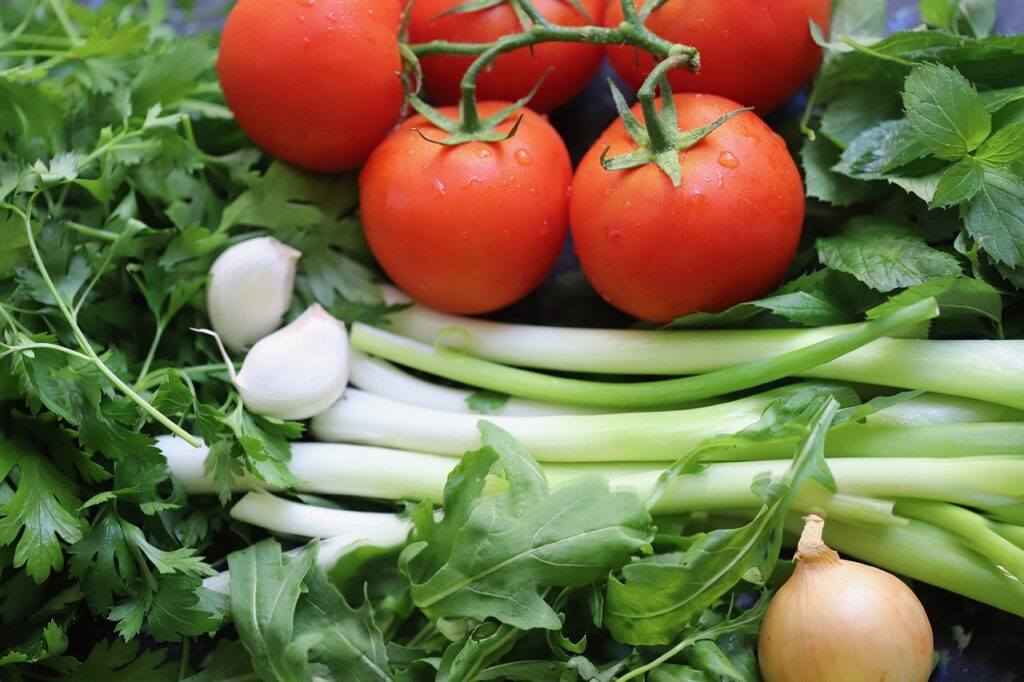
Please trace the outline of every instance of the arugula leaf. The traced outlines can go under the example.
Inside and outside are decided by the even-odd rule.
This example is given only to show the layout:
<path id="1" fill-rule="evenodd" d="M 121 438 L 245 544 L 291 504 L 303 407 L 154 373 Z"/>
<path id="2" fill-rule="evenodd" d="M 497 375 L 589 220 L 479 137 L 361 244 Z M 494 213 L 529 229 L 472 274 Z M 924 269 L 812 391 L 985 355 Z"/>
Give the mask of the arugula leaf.
<path id="1" fill-rule="evenodd" d="M 222 682 L 234 680 L 240 681 L 252 676 L 254 672 L 247 653 L 239 640 L 219 639 L 210 659 L 201 672 L 186 678 L 180 682 Z"/>
<path id="2" fill-rule="evenodd" d="M 779 480 L 757 479 L 751 488 L 765 504 L 750 523 L 739 528 L 716 530 L 704 535 L 685 551 L 637 560 L 623 568 L 621 579 L 614 576 L 608 579 L 605 621 L 610 632 L 620 643 L 654 645 L 670 643 L 705 610 L 742 580 L 758 584 L 767 580 L 778 557 L 786 513 L 803 483 L 812 478 L 828 488 L 835 489 L 824 459 L 824 438 L 840 405 L 832 398 L 817 397 L 806 407 L 799 422 L 785 421 L 785 428 L 803 431 L 791 466 Z M 682 465 L 684 474 L 691 465 Z"/>
<path id="3" fill-rule="evenodd" d="M 956 69 L 937 64 L 925 64 L 914 67 L 907 79 L 903 95 L 907 119 L 920 135 L 923 142 L 936 157 L 947 159 L 958 159 L 978 148 L 991 132 L 991 116 L 985 110 L 976 88 Z"/>
<path id="4" fill-rule="evenodd" d="M 584 586 L 600 578 L 650 542 L 650 516 L 633 493 L 611 493 L 605 480 L 588 476 L 551 491 L 539 466 L 507 433 L 484 421 L 480 426 L 484 448 L 467 454 L 450 476 L 445 491 L 445 514 L 438 523 L 426 505 L 414 517 L 416 528 L 412 543 L 403 552 L 399 562 L 412 582 L 412 595 L 416 605 L 431 617 L 494 619 L 521 629 L 560 629 L 561 619 L 539 594 L 542 587 Z"/>
<path id="5" fill-rule="evenodd" d="M 821 238 L 817 241 L 818 256 L 827 267 L 852 275 L 873 289 L 884 292 L 923 283 L 932 277 L 960 274 L 961 268 L 955 257 L 932 248 L 905 226 L 882 218 L 865 216 L 850 221 L 840 233 L 834 236 Z"/>
<path id="6" fill-rule="evenodd" d="M 350 607 L 322 570 L 314 566 L 305 576 L 306 593 L 300 596 L 295 613 L 295 633 L 298 638 L 315 636 L 319 638 L 312 650 L 314 660 L 327 667 L 336 679 L 363 681 L 391 680 L 392 676 L 382 634 L 374 622 L 368 602 L 358 610 Z"/>
<path id="7" fill-rule="evenodd" d="M 454 682 L 462 680 L 474 680 L 481 679 L 481 672 L 510 652 L 526 632 L 509 625 L 487 622 L 476 627 L 460 641 L 452 644 L 446 648 L 436 675 L 437 682 Z M 507 669 L 504 673 L 508 675 Z"/>
<path id="8" fill-rule="evenodd" d="M 998 168 L 985 168 L 983 182 L 978 192 L 961 210 L 967 231 L 996 263 L 1004 264 L 1012 268 L 1024 265 L 1024 204 L 1019 200 L 1024 194 L 1024 178 L 1008 169 Z"/>
<path id="9" fill-rule="evenodd" d="M 308 650 L 320 640 L 319 636 L 298 638 L 295 629 L 295 614 L 303 582 L 312 567 L 316 552 L 316 544 L 311 544 L 295 557 L 286 560 L 275 540 L 266 540 L 227 556 L 230 573 L 230 611 L 241 640 L 252 658 L 253 666 L 260 678 L 272 682 L 305 682 L 310 676 Z"/>
<path id="10" fill-rule="evenodd" d="M 474 392 L 466 398 L 467 407 L 472 411 L 481 414 L 487 414 L 495 411 L 501 408 L 510 400 L 508 395 L 485 390 L 479 390 Z"/>

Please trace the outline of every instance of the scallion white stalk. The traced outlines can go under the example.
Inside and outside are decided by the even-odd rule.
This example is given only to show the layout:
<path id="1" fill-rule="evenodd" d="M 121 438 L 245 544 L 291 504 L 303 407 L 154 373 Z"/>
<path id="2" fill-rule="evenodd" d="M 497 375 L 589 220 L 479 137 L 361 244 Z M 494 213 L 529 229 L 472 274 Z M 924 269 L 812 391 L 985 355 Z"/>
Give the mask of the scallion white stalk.
<path id="1" fill-rule="evenodd" d="M 703 374 L 775 356 L 831 338 L 850 330 L 851 325 L 805 329 L 701 330 L 667 331 L 557 328 L 499 323 L 443 314 L 415 304 L 393 316 L 391 331 L 428 344 L 436 344 L 481 358 L 514 366 L 570 372 L 669 376 Z M 962 396 L 1024 409 L 1024 341 L 936 340 L 885 338 L 871 343 L 823 365 L 797 372 L 801 376 L 924 390 Z M 384 292 L 392 301 L 403 298 L 392 290 Z"/>
<path id="2" fill-rule="evenodd" d="M 721 433 L 734 433 L 755 422 L 773 401 L 791 394 L 799 389 L 789 387 L 722 404 L 680 411 L 575 416 L 521 417 L 485 417 L 509 432 L 539 461 L 590 462 L 598 461 L 675 460 L 706 439 Z M 447 412 L 404 404 L 350 388 L 335 405 L 312 420 L 310 430 L 316 438 L 324 441 L 359 443 L 457 456 L 480 447 L 481 441 L 477 424 L 482 416 Z"/>
<path id="3" fill-rule="evenodd" d="M 719 405 L 679 411 L 578 416 L 518 417 L 485 417 L 514 436 L 540 462 L 591 462 L 674 461 L 704 441 L 719 434 L 734 433 L 757 421 L 764 409 L 774 400 L 800 389 L 790 386 Z M 350 388 L 338 403 L 311 421 L 311 430 L 316 439 L 423 451 L 456 457 L 481 445 L 477 424 L 481 416 L 438 411 L 401 403 Z M 825 446 L 829 457 L 948 457 L 994 455 L 1024 455 L 1024 422 L 898 426 L 886 423 L 846 424 L 832 430 Z M 743 460 L 788 457 L 792 444 L 783 441 L 727 449 L 714 454 L 716 460 Z"/>
<path id="4" fill-rule="evenodd" d="M 611 383 L 559 377 L 507 366 L 443 348 L 436 348 L 411 339 L 359 323 L 352 325 L 351 344 L 356 349 L 415 369 L 474 386 L 529 399 L 562 404 L 621 409 L 677 406 L 751 388 L 796 375 L 829 362 L 890 334 L 938 316 L 938 307 L 934 299 L 925 299 L 875 320 L 851 326 L 840 333 L 804 347 L 763 357 L 696 376 L 634 383 Z"/>
<path id="5" fill-rule="evenodd" d="M 248 492 L 231 508 L 230 515 L 236 519 L 278 533 L 315 538 L 328 538 L 345 535 L 369 540 L 384 537 L 387 546 L 400 543 L 411 528 L 411 523 L 396 517 L 394 513 L 363 512 L 317 506 L 292 501 L 264 492 Z"/>
<path id="6" fill-rule="evenodd" d="M 973 457 L 969 458 L 934 458 L 830 459 L 829 464 L 841 494 L 854 497 L 898 499 L 904 498 L 946 501 L 989 511 L 998 519 L 1001 511 L 1011 513 L 1024 502 L 1024 457 Z M 458 461 L 444 456 L 351 445 L 320 443 L 294 443 L 289 468 L 298 480 L 298 491 L 397 500 L 441 499 L 445 480 Z M 761 502 L 751 490 L 751 482 L 765 474 L 780 476 L 791 463 L 788 459 L 710 464 L 704 471 L 679 477 L 660 500 L 654 511 L 662 514 L 757 508 Z M 594 474 L 606 477 L 613 488 L 634 490 L 643 497 L 652 488 L 664 468 L 660 464 L 642 463 L 632 464 L 548 464 L 543 468 L 554 486 L 582 475 Z M 212 481 L 201 474 L 206 448 L 194 448 L 172 437 L 161 437 L 157 442 L 167 458 L 170 471 L 191 494 L 214 492 Z M 236 482 L 240 491 L 263 487 L 249 477 Z M 820 496 L 797 503 L 811 507 L 822 502 Z"/>

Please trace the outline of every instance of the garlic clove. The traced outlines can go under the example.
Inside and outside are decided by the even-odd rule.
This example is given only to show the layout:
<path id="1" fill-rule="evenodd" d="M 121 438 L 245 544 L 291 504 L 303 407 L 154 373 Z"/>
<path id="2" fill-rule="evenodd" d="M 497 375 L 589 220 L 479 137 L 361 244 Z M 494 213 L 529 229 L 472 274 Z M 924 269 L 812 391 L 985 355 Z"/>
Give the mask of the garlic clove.
<path id="1" fill-rule="evenodd" d="M 248 353 L 234 382 L 247 409 L 256 414 L 290 420 L 306 419 L 324 411 L 340 398 L 348 382 L 349 368 L 349 348 L 347 332 L 343 324 L 328 313 L 318 304 L 314 304 L 292 323 L 258 341 Z"/>
<path id="2" fill-rule="evenodd" d="M 207 305 L 212 327 L 228 347 L 236 351 L 243 350 L 279 327 L 291 303 L 297 263 L 302 253 L 271 237 L 248 239 L 225 250 L 212 265 L 207 290 Z"/>

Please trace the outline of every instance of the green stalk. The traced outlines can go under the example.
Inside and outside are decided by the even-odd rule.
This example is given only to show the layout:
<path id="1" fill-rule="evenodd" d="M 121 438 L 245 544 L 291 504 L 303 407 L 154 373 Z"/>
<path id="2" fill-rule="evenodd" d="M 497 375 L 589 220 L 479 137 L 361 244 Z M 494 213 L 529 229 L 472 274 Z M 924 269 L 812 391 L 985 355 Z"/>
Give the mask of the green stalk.
<path id="1" fill-rule="evenodd" d="M 839 334 L 806 347 L 697 376 L 658 381 L 623 384 L 562 378 L 510 367 L 440 348 L 436 348 L 378 329 L 361 324 L 353 325 L 350 341 L 354 348 L 372 355 L 455 381 L 520 397 L 553 403 L 622 409 L 678 405 L 739 391 L 795 375 L 831 361 L 901 329 L 929 320 L 938 315 L 938 307 L 934 299 L 926 299 L 876 320 L 859 324 Z"/>
<path id="2" fill-rule="evenodd" d="M 769 405 L 805 389 L 841 395 L 842 387 L 797 384 L 721 404 L 673 411 L 580 415 L 518 416 L 486 415 L 488 419 L 510 433 L 540 462 L 587 462 L 674 461 L 712 437 L 737 432 L 756 422 Z M 350 388 L 339 402 L 311 421 L 311 433 L 320 441 L 366 444 L 455 456 L 480 447 L 479 414 L 437 410 L 398 401 Z M 827 457 L 882 458 L 895 456 L 932 458 L 1024 455 L 1024 423 L 957 424 L 902 427 L 886 424 L 848 422 L 832 429 L 826 447 Z M 780 439 L 719 450 L 711 455 L 712 461 L 747 461 L 790 457 L 793 440 Z"/>
<path id="3" fill-rule="evenodd" d="M 959 537 L 945 530 L 917 520 L 910 520 L 906 526 L 892 525 L 853 525 L 830 518 L 824 529 L 824 540 L 833 549 L 886 570 L 945 589 L 1009 612 L 1024 617 L 1024 586 L 999 571 L 989 561 L 961 542 Z M 787 518 L 787 531 L 797 537 L 804 524 L 796 514 Z"/>
<path id="4" fill-rule="evenodd" d="M 788 352 L 849 331 L 852 325 L 804 329 L 703 330 L 668 331 L 557 328 L 499 323 L 445 314 L 415 304 L 391 317 L 391 331 L 430 344 L 437 344 L 485 359 L 514 366 L 561 371 L 605 374 L 672 375 L 702 374 Z M 795 373 L 802 376 L 922 390 L 961 396 L 1024 409 L 1024 341 L 887 339 L 878 340 L 823 365 Z M 407 298 L 389 287 L 382 290 L 389 303 L 409 302 Z"/>
<path id="5" fill-rule="evenodd" d="M 878 519 L 878 505 L 862 505 L 853 498 L 911 498 L 951 502 L 982 509 L 1019 504 L 1024 496 L 1024 458 L 1000 458 L 958 459 L 887 459 L 873 460 L 839 459 L 829 461 L 840 494 L 848 497 L 834 508 L 858 506 L 867 517 Z M 422 453 L 354 445 L 300 442 L 292 444 L 292 458 L 288 468 L 299 482 L 296 489 L 307 492 L 398 500 L 440 499 L 446 478 L 459 461 L 453 458 Z M 752 481 L 766 474 L 781 476 L 791 464 L 788 459 L 770 461 L 714 463 L 701 472 L 678 477 L 653 510 L 658 514 L 757 509 L 762 502 L 751 490 Z M 614 488 L 635 491 L 642 496 L 653 488 L 664 469 L 664 465 L 640 462 L 603 464 L 550 464 L 543 467 L 551 483 L 558 484 L 582 475 L 597 475 L 608 478 Z M 172 472 L 190 494 L 213 493 L 213 484 L 203 469 L 206 448 L 194 448 L 175 438 L 163 437 L 157 439 Z M 798 496 L 798 508 L 808 512 L 824 506 L 829 499 L 811 487 Z M 262 489 L 265 485 L 248 476 L 236 480 L 237 490 Z"/>
<path id="6" fill-rule="evenodd" d="M 906 517 L 926 522 L 955 534 L 967 545 L 1013 576 L 1019 581 L 1024 582 L 1024 550 L 1000 535 L 992 529 L 984 518 L 969 510 L 946 503 L 916 500 L 900 500 L 895 507 L 895 512 Z"/>

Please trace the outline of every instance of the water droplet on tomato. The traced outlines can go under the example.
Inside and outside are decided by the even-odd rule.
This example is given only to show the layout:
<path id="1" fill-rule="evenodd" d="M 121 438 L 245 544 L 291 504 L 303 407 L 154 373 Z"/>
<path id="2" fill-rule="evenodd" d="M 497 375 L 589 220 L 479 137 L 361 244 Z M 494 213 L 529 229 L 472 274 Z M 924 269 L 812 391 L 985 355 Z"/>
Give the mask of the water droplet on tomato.
<path id="1" fill-rule="evenodd" d="M 302 14 L 300 14 L 298 18 L 299 18 L 300 22 L 305 22 L 306 18 L 306 15 Z"/>
<path id="2" fill-rule="evenodd" d="M 327 20 L 332 23 L 335 23 L 337 20 L 337 12 L 335 11 L 330 11 L 326 16 Z"/>
<path id="3" fill-rule="evenodd" d="M 447 195 L 446 188 L 443 182 L 439 179 L 434 179 L 434 185 L 438 195 L 442 197 Z"/>
<path id="4" fill-rule="evenodd" d="M 311 7 L 315 5 L 315 0 L 296 0 L 296 3 L 301 7 Z"/>
<path id="5" fill-rule="evenodd" d="M 723 167 L 732 169 L 738 167 L 739 161 L 735 155 L 730 152 L 725 151 L 719 154 L 718 161 L 719 165 L 723 166 Z"/>
<path id="6" fill-rule="evenodd" d="M 523 149 L 519 149 L 514 154 L 516 161 L 521 165 L 525 166 L 529 166 L 532 162 L 532 158 L 530 154 L 527 150 Z"/>
<path id="7" fill-rule="evenodd" d="M 512 239 L 512 230 L 509 228 L 505 228 L 503 231 L 503 235 L 505 239 L 510 240 Z"/>
<path id="8" fill-rule="evenodd" d="M 620 242 L 623 235 L 623 231 L 621 227 L 615 226 L 609 226 L 605 231 L 605 237 L 613 244 Z"/>
<path id="9" fill-rule="evenodd" d="M 481 147 L 477 152 L 477 158 L 484 159 L 489 158 L 493 155 L 490 149 L 486 147 Z"/>
<path id="10" fill-rule="evenodd" d="M 612 186 L 608 186 L 604 189 L 603 194 L 606 198 L 607 197 L 611 196 L 613 192 L 613 188 Z"/>
<path id="11" fill-rule="evenodd" d="M 632 202 L 628 200 L 624 202 L 623 206 L 623 210 L 630 210 L 633 206 Z"/>
<path id="12" fill-rule="evenodd" d="M 304 36 L 303 39 L 304 44 L 305 44 L 308 46 L 310 44 L 310 40 L 309 36 Z"/>
<path id="13" fill-rule="evenodd" d="M 483 180 L 481 178 L 473 176 L 468 179 L 465 185 L 466 188 L 471 190 L 476 188 L 483 184 Z"/>

